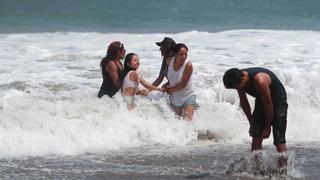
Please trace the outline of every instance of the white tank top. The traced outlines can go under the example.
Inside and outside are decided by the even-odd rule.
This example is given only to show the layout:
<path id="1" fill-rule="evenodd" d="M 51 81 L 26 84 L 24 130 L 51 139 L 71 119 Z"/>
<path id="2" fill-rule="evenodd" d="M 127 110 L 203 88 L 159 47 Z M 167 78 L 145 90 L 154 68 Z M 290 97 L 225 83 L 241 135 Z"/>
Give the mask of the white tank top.
<path id="1" fill-rule="evenodd" d="M 180 106 L 183 105 L 186 100 L 193 95 L 195 95 L 195 90 L 194 90 L 192 74 L 191 75 L 185 87 L 184 88 L 177 91 L 172 92 L 172 93 L 169 97 L 170 102 L 176 106 Z M 176 71 L 174 70 L 173 66 L 175 59 L 175 57 L 173 57 L 170 61 L 170 63 L 168 69 L 168 74 L 169 86 L 172 87 L 176 86 L 181 81 L 186 65 L 189 61 L 190 60 L 186 59 L 183 65 Z"/>
<path id="2" fill-rule="evenodd" d="M 134 81 L 130 79 L 130 76 L 133 71 L 134 70 L 132 70 L 128 72 L 125 77 L 123 81 L 122 88 L 122 93 L 124 93 L 127 87 L 128 88 L 130 87 L 135 88 L 136 92 L 138 89 L 138 85 L 139 85 L 138 81 Z M 138 78 L 140 78 L 141 74 L 137 71 L 136 71 L 138 74 Z"/>

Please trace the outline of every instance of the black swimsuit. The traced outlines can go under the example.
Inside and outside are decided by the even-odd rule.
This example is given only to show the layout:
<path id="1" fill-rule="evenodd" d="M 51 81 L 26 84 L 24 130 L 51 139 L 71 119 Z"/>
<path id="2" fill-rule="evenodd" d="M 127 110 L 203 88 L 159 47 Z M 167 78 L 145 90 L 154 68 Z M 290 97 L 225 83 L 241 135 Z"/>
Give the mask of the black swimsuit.
<path id="1" fill-rule="evenodd" d="M 119 90 L 121 88 L 116 87 L 114 84 L 110 74 L 105 70 L 105 67 L 103 67 L 102 70 L 103 82 L 100 89 L 98 93 L 98 97 L 100 98 L 104 95 L 108 95 L 109 97 L 113 97 Z M 118 76 L 121 82 L 122 82 L 124 77 L 123 73 L 123 69 L 116 63 Z"/>

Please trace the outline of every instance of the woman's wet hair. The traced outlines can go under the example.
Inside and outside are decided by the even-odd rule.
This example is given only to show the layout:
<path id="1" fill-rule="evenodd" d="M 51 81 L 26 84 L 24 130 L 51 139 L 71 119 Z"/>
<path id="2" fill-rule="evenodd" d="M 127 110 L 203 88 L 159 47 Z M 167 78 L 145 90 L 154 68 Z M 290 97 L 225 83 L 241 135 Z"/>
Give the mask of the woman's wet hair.
<path id="1" fill-rule="evenodd" d="M 101 60 L 100 65 L 101 68 L 104 68 L 106 64 L 107 64 L 109 60 L 113 60 L 117 58 L 117 56 L 118 52 L 119 52 L 124 49 L 124 45 L 120 42 L 119 41 L 115 41 L 111 43 L 110 43 L 108 47 L 106 56 Z"/>
<path id="2" fill-rule="evenodd" d="M 177 52 L 179 52 L 181 48 L 185 48 L 188 52 L 188 48 L 185 44 L 181 43 L 179 43 L 175 46 L 174 53 L 175 55 L 179 53 Z"/>
<path id="3" fill-rule="evenodd" d="M 161 47 L 161 50 L 164 56 L 164 58 L 169 58 L 167 57 L 173 56 L 173 52 L 176 45 L 176 43 L 173 39 L 169 37 L 165 37 L 161 42 L 156 42 L 157 45 Z"/>
<path id="4" fill-rule="evenodd" d="M 175 44 L 168 44 L 170 45 L 161 46 L 164 56 L 165 57 L 169 57 L 174 55 L 174 50 L 176 46 Z"/>
<path id="5" fill-rule="evenodd" d="M 131 61 L 133 57 L 133 56 L 137 56 L 138 55 L 134 53 L 130 53 L 126 55 L 124 63 L 124 76 L 125 78 L 126 74 L 132 70 L 134 70 L 130 65 Z"/>
<path id="6" fill-rule="evenodd" d="M 234 88 L 239 84 L 240 84 L 240 83 L 242 76 L 242 71 L 240 69 L 236 68 L 232 68 L 228 70 L 227 70 L 224 75 L 223 77 L 223 81 L 225 88 L 229 89 Z"/>
<path id="7" fill-rule="evenodd" d="M 170 57 L 174 56 L 174 50 L 176 46 L 176 42 L 171 38 L 170 37 L 166 37 L 160 42 L 155 43 L 162 48 L 161 49 L 161 50 L 163 54 L 163 60 L 161 65 L 161 69 L 160 72 L 163 72 L 166 66 L 167 66 L 166 63 L 166 59 Z"/>

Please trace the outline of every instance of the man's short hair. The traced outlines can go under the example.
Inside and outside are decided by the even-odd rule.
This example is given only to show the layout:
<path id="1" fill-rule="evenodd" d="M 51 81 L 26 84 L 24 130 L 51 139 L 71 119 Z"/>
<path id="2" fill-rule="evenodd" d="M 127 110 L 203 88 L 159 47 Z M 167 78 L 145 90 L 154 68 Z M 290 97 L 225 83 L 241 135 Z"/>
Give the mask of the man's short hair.
<path id="1" fill-rule="evenodd" d="M 240 83 L 242 76 L 242 71 L 240 69 L 236 68 L 232 68 L 228 70 L 227 70 L 224 75 L 223 77 L 223 81 L 225 88 L 229 89 L 234 88 L 239 84 L 240 84 Z"/>

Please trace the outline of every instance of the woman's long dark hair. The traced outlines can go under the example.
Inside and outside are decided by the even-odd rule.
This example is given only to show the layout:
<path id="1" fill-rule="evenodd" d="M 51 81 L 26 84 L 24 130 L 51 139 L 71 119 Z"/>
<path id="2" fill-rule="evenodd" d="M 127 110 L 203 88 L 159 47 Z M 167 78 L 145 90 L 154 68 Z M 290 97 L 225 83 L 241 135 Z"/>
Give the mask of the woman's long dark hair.
<path id="1" fill-rule="evenodd" d="M 113 60 L 117 58 L 117 56 L 118 52 L 122 50 L 124 47 L 122 43 L 118 41 L 115 41 L 111 43 L 108 47 L 107 53 L 105 57 L 101 59 L 100 66 L 103 70 L 104 68 L 110 60 Z"/>
<path id="2" fill-rule="evenodd" d="M 133 56 L 137 56 L 138 55 L 134 53 L 130 53 L 126 55 L 124 63 L 124 78 L 127 74 L 127 73 L 131 71 L 131 70 L 135 70 L 131 67 L 130 68 L 130 63 Z"/>
<path id="3" fill-rule="evenodd" d="M 160 72 L 163 72 L 164 70 L 167 66 L 166 62 L 167 58 L 174 56 L 174 52 L 176 45 L 177 44 L 174 43 L 170 44 L 166 46 L 161 46 L 162 49 L 163 47 L 164 55 L 161 67 Z"/>

